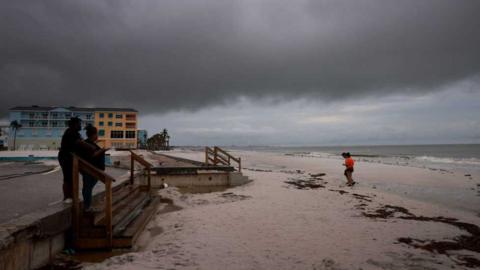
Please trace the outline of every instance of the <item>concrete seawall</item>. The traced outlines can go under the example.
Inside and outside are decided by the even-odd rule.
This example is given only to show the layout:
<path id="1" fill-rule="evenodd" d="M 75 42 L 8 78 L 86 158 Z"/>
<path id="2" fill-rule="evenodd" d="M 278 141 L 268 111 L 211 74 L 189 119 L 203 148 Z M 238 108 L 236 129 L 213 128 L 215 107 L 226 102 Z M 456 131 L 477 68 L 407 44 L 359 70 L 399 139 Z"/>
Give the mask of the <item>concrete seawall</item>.
<path id="1" fill-rule="evenodd" d="M 71 206 L 59 202 L 55 204 L 0 224 L 0 270 L 23 270 L 36 269 L 49 263 L 64 247 L 65 233 L 71 226 Z M 129 180 L 128 176 L 124 175 L 117 178 L 114 186 L 120 185 Z M 94 198 L 105 196 L 101 184 L 96 184 L 101 187 L 95 191 Z M 122 170 L 115 174 L 126 173 Z M 138 173 L 134 174 L 137 178 Z M 15 193 L 15 190 L 10 191 Z"/>
<path id="2" fill-rule="evenodd" d="M 0 269 L 10 270 L 11 269 L 36 269 L 48 263 L 58 253 L 64 248 L 64 233 L 71 225 L 71 212 L 70 207 L 61 203 L 40 211 L 25 215 L 19 218 L 0 225 Z"/>
<path id="3" fill-rule="evenodd" d="M 179 174 L 157 175 L 155 174 L 151 175 L 151 183 L 153 188 L 163 187 L 164 182 L 170 186 L 181 187 L 208 186 L 225 186 L 225 187 L 242 185 L 251 181 L 247 177 L 238 172 L 226 172 L 204 171 L 200 171 L 195 174 Z M 138 177 L 142 184 L 146 184 L 148 179 L 144 175 Z"/>

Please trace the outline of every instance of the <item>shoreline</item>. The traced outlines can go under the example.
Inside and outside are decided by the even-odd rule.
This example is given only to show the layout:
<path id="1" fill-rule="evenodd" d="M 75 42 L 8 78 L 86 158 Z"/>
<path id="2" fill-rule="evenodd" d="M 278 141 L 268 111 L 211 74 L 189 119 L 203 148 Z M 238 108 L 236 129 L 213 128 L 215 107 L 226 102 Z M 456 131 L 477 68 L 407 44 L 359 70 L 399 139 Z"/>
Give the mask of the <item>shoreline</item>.
<path id="1" fill-rule="evenodd" d="M 444 241 L 456 243 L 456 248 L 465 248 L 457 239 L 473 239 L 478 236 L 473 235 L 480 221 L 475 209 L 459 210 L 457 205 L 445 207 L 452 198 L 439 202 L 412 199 L 407 196 L 383 191 L 377 182 L 388 177 L 387 185 L 400 181 L 407 186 L 430 188 L 433 184 L 446 192 L 455 187 L 459 190 L 479 181 L 478 175 L 474 175 L 472 179 L 453 179 L 452 175 L 423 169 L 361 163 L 357 163 L 355 176 L 360 184 L 352 188 L 344 186 L 343 170 L 338 161 L 293 157 L 262 152 L 234 151 L 245 162 L 244 173 L 255 181 L 246 185 L 212 193 L 184 194 L 172 187 L 160 191 L 161 195 L 172 200 L 183 209 L 157 216 L 148 226 L 140 238 L 137 251 L 108 259 L 103 263 L 87 266 L 87 269 L 266 269 L 448 269 L 470 269 L 480 263 L 480 253 L 470 250 L 439 250 Z M 176 150 L 168 154 L 199 160 L 203 159 L 202 152 Z M 316 184 L 303 189 L 287 182 Z M 470 231 L 458 224 L 469 224 Z M 325 176 L 311 176 L 323 172 Z M 466 198 L 476 200 L 480 197 L 476 196 Z"/>

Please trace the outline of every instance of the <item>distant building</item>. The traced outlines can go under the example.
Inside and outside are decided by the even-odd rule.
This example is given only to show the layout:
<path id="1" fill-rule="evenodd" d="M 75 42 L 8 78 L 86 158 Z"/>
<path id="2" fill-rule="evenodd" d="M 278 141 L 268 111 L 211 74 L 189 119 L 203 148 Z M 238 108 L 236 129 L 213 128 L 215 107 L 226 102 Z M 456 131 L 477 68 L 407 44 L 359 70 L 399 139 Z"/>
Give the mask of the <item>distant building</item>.
<path id="1" fill-rule="evenodd" d="M 8 126 L 4 126 L 0 125 L 0 150 L 5 150 L 8 145 L 8 131 L 9 127 Z"/>
<path id="2" fill-rule="evenodd" d="M 137 111 L 133 109 L 113 108 L 90 108 L 68 107 L 49 107 L 32 106 L 28 107 L 15 107 L 10 109 L 9 118 L 10 122 L 16 121 L 21 125 L 16 132 L 16 139 L 13 138 L 15 131 L 10 127 L 8 143 L 9 149 L 13 149 L 14 142 L 16 150 L 55 150 L 59 148 L 62 135 L 67 127 L 67 121 L 72 117 L 76 116 L 82 119 L 82 126 L 89 124 L 96 126 L 99 132 L 99 143 L 102 147 L 125 148 L 136 148 L 136 143 Z M 84 138 L 85 136 L 83 129 L 81 133 Z"/>
<path id="3" fill-rule="evenodd" d="M 147 147 L 147 143 L 148 135 L 147 130 L 137 130 L 137 148 L 142 149 L 146 149 Z"/>
<path id="4" fill-rule="evenodd" d="M 137 138 L 136 134 L 137 128 L 137 111 L 133 109 L 98 108 L 94 108 L 95 113 L 94 117 L 95 125 L 98 129 L 99 133 L 99 144 L 101 147 L 112 148 L 124 148 L 133 149 L 137 148 Z"/>

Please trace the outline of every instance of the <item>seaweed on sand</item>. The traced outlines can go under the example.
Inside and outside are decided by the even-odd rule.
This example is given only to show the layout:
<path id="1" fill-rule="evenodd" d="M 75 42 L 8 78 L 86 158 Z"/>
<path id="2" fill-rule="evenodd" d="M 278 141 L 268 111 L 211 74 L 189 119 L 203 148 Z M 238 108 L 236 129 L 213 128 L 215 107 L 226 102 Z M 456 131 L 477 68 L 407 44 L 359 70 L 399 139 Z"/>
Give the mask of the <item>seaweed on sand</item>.
<path id="1" fill-rule="evenodd" d="M 285 183 L 298 189 L 304 190 L 307 189 L 313 189 L 324 188 L 325 186 L 317 182 L 317 180 L 313 179 L 306 180 L 300 179 L 290 179 L 292 180 L 285 181 Z"/>
<path id="2" fill-rule="evenodd" d="M 474 224 L 459 221 L 454 218 L 449 218 L 440 216 L 436 217 L 418 216 L 413 214 L 407 209 L 402 207 L 389 205 L 385 205 L 372 213 L 363 212 L 364 216 L 372 218 L 381 218 L 383 219 L 394 218 L 406 220 L 411 220 L 427 222 L 437 222 L 446 224 L 457 227 L 459 229 L 469 233 L 457 236 L 449 240 L 426 240 L 416 239 L 409 237 L 402 237 L 397 239 L 399 243 L 403 243 L 412 247 L 450 256 L 449 251 L 467 250 L 473 252 L 480 253 L 480 227 Z M 462 255 L 464 256 L 455 256 L 459 260 L 458 264 L 467 267 L 480 267 L 480 260 L 472 257 Z M 395 214 L 402 214 L 399 216 L 395 216 Z"/>

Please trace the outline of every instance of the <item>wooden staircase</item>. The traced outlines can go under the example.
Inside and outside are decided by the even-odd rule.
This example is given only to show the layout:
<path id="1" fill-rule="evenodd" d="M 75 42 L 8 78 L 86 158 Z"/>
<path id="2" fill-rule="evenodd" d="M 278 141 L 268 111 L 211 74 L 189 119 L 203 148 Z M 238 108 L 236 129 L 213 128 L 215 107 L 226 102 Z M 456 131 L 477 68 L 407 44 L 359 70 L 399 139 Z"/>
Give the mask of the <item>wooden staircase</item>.
<path id="1" fill-rule="evenodd" d="M 72 210 L 74 247 L 78 249 L 99 249 L 128 248 L 132 247 L 136 240 L 143 230 L 148 222 L 155 214 L 160 198 L 151 194 L 150 177 L 150 173 L 151 165 L 141 157 L 131 151 L 131 174 L 130 181 L 122 183 L 116 186 L 112 187 L 112 183 L 116 180 L 104 172 L 97 169 L 74 154 L 73 173 L 73 188 L 74 192 Z M 79 172 L 87 173 L 99 179 L 105 186 L 105 191 L 94 197 L 92 204 L 93 208 L 99 211 L 91 212 L 83 212 L 83 205 L 79 200 Z M 144 166 L 148 176 L 148 184 L 143 186 L 134 183 L 134 168 L 133 168 L 135 161 Z"/>
<path id="2" fill-rule="evenodd" d="M 215 166 L 222 165 L 229 166 L 233 166 L 234 161 L 237 165 L 238 170 L 240 173 L 242 169 L 241 158 L 239 157 L 237 158 L 233 156 L 224 150 L 219 147 L 215 146 L 213 148 L 207 147 L 205 149 L 205 163 L 207 166 L 211 165 Z"/>

